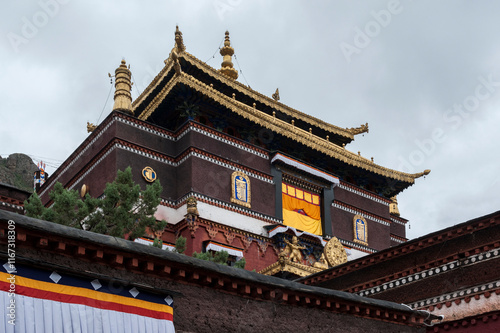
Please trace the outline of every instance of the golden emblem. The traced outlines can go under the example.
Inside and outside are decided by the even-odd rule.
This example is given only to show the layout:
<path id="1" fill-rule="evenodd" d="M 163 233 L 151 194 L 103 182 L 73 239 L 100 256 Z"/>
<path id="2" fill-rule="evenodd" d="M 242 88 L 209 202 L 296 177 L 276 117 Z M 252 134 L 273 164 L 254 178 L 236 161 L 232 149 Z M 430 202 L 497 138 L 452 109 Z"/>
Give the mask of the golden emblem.
<path id="1" fill-rule="evenodd" d="M 354 236 L 353 241 L 360 244 L 364 245 L 368 245 L 367 236 L 367 223 L 366 219 L 362 216 L 358 214 L 353 217 L 353 230 Z"/>
<path id="2" fill-rule="evenodd" d="M 343 246 L 337 238 L 334 237 L 329 240 L 324 249 L 325 256 L 328 263 L 331 267 L 339 265 L 347 262 L 347 255 L 345 250 Z"/>
<path id="3" fill-rule="evenodd" d="M 80 191 L 80 195 L 83 199 L 88 192 L 89 194 L 89 186 L 85 184 L 83 184 Z"/>
<path id="4" fill-rule="evenodd" d="M 149 182 L 153 182 L 155 181 L 157 177 L 156 173 L 151 167 L 147 166 L 142 171 L 142 175 L 145 180 Z"/>
<path id="5" fill-rule="evenodd" d="M 251 194 L 250 179 L 245 173 L 238 171 L 234 171 L 231 177 L 231 181 L 232 193 L 231 202 L 244 206 L 244 207 L 251 208 Z"/>

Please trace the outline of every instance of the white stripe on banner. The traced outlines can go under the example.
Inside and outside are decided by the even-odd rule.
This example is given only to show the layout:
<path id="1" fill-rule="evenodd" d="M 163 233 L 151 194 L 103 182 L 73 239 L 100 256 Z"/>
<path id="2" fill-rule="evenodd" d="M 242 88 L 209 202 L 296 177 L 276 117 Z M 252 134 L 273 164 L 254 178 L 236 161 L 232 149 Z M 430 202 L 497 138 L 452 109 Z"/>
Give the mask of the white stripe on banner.
<path id="1" fill-rule="evenodd" d="M 21 295 L 15 295 L 15 325 L 10 324 L 7 309 L 10 303 L 9 292 L 0 291 L 0 305 L 4 310 L 0 320 L 0 331 L 7 333 L 25 332 L 30 333 L 72 333 L 76 332 L 85 333 L 148 333 L 152 332 L 169 333 L 176 333 L 172 321 L 159 319 L 110 310 L 105 310 L 79 304 L 64 303 L 43 299 L 34 298 Z"/>

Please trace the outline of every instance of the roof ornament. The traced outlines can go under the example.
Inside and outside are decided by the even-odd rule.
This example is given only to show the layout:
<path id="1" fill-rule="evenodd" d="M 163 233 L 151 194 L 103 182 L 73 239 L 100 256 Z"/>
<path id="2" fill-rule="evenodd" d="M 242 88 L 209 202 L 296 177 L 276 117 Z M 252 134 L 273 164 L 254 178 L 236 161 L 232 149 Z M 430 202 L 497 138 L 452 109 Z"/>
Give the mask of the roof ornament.
<path id="1" fill-rule="evenodd" d="M 134 115 L 131 107 L 132 98 L 131 93 L 131 71 L 127 68 L 126 61 L 122 60 L 120 65 L 115 71 L 115 85 L 114 102 L 113 111 L 120 111 L 128 113 Z"/>
<path id="2" fill-rule="evenodd" d="M 272 97 L 275 101 L 279 101 L 280 100 L 279 89 L 277 88 L 275 92 L 272 96 Z"/>
<path id="3" fill-rule="evenodd" d="M 175 48 L 174 48 L 171 53 L 170 57 L 172 58 L 174 65 L 174 69 L 177 75 L 180 75 L 182 71 L 181 66 L 179 61 L 177 52 L 176 52 Z"/>
<path id="4" fill-rule="evenodd" d="M 87 132 L 89 133 L 93 132 L 96 128 L 97 126 L 95 124 L 87 122 Z"/>
<path id="5" fill-rule="evenodd" d="M 365 124 L 355 128 L 347 128 L 345 129 L 351 133 L 351 134 L 355 135 L 364 133 L 368 133 L 369 131 L 368 123 Z"/>
<path id="6" fill-rule="evenodd" d="M 175 45 L 174 49 L 176 49 L 177 53 L 181 53 L 186 50 L 186 48 L 183 42 L 182 32 L 180 31 L 178 26 L 176 26 L 175 37 Z"/>
<path id="7" fill-rule="evenodd" d="M 420 177 L 428 175 L 431 171 L 430 169 L 427 169 L 422 172 L 418 173 L 416 173 L 412 175 L 414 179 L 420 178 Z"/>
<path id="8" fill-rule="evenodd" d="M 238 79 L 238 72 L 234 67 L 233 69 L 232 56 L 234 54 L 234 50 L 231 46 L 230 44 L 229 33 L 227 30 L 225 33 L 225 37 L 224 46 L 225 47 L 221 48 L 220 53 L 223 57 L 223 61 L 221 64 L 222 68 L 218 70 L 220 71 L 219 72 L 225 75 L 234 80 Z"/>
<path id="9" fill-rule="evenodd" d="M 389 206 L 389 211 L 391 215 L 400 216 L 400 213 L 398 207 L 397 197 L 395 196 L 394 196 L 390 198 L 391 202 Z"/>

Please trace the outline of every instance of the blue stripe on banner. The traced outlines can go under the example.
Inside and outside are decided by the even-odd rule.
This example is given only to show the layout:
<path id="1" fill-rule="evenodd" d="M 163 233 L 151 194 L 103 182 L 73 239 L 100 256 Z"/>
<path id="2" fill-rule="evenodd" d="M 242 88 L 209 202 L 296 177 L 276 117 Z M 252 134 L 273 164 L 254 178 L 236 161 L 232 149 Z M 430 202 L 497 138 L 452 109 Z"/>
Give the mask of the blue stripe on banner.
<path id="1" fill-rule="evenodd" d="M 141 290 L 134 298 L 130 291 L 135 286 L 127 286 L 123 285 L 117 281 L 100 279 L 97 279 L 101 286 L 97 289 L 94 288 L 91 282 L 95 280 L 87 279 L 68 274 L 64 272 L 57 272 L 60 278 L 56 283 L 51 277 L 51 274 L 55 271 L 42 270 L 42 269 L 16 264 L 16 275 L 39 281 L 82 288 L 93 290 L 97 290 L 100 292 L 127 297 L 164 305 L 167 304 L 165 299 L 168 295 L 162 295 L 154 294 Z M 5 271 L 5 267 L 1 268 Z"/>

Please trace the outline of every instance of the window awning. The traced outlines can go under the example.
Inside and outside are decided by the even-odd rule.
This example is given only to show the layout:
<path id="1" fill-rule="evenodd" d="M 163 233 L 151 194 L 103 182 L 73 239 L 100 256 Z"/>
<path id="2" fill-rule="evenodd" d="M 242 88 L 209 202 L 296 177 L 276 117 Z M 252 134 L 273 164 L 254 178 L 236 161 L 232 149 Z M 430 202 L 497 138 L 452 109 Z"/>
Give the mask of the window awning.
<path id="1" fill-rule="evenodd" d="M 272 163 L 277 162 L 275 161 L 280 161 L 285 164 L 315 176 L 326 180 L 330 182 L 335 185 L 339 184 L 340 182 L 338 178 L 325 172 L 319 170 L 301 162 L 291 158 L 283 155 L 279 153 L 276 153 L 271 162 Z"/>
<path id="2" fill-rule="evenodd" d="M 299 231 L 293 227 L 287 226 L 281 225 L 283 226 L 276 226 L 269 230 L 269 237 L 271 238 L 275 235 L 280 233 L 284 233 L 288 230 L 290 230 L 298 237 L 303 236 L 301 235 L 306 235 L 319 240 L 323 246 L 325 246 L 327 242 L 321 236 L 317 235 L 307 232 L 303 231 Z"/>
<path id="3" fill-rule="evenodd" d="M 141 237 L 139 238 L 137 238 L 133 241 L 135 242 L 143 244 L 152 246 L 154 242 L 155 241 L 147 238 Z M 175 250 L 175 246 L 164 242 L 162 248 L 164 250 L 169 250 L 171 251 Z"/>
<path id="4" fill-rule="evenodd" d="M 209 241 L 206 246 L 206 251 L 225 251 L 229 253 L 229 255 L 234 256 L 238 258 L 243 258 L 243 251 L 240 249 L 223 244 L 218 243 L 211 241 Z"/>

